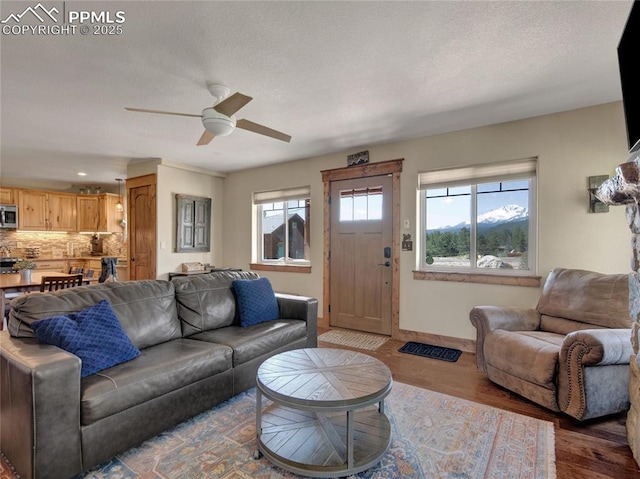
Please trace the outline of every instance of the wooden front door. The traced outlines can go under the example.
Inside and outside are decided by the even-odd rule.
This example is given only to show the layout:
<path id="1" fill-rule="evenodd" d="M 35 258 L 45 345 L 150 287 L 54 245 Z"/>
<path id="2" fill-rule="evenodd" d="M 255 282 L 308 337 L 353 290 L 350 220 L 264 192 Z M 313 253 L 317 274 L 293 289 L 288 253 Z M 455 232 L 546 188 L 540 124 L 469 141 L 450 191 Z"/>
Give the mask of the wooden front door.
<path id="1" fill-rule="evenodd" d="M 392 273 L 393 183 L 391 175 L 384 175 L 336 181 L 331 181 L 331 213 L 330 258 L 331 282 L 330 325 L 381 334 L 392 335 Z"/>
<path id="2" fill-rule="evenodd" d="M 129 228 L 129 253 L 130 257 L 129 268 L 129 280 L 156 279 L 156 175 L 149 175 L 127 180 Z"/>

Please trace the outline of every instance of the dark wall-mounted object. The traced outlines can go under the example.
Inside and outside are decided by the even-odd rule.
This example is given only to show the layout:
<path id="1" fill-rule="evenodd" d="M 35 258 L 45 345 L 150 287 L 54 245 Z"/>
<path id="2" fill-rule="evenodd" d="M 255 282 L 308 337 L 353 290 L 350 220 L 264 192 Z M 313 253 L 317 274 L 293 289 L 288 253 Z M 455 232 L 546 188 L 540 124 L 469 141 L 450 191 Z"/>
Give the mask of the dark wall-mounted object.
<path id="1" fill-rule="evenodd" d="M 176 228 L 176 252 L 210 252 L 211 236 L 211 199 L 209 198 L 175 194 L 177 207 L 176 212 L 177 223 Z"/>
<path id="2" fill-rule="evenodd" d="M 609 175 L 600 175 L 598 176 L 592 176 L 588 178 L 589 204 L 589 213 L 600 213 L 609 212 L 609 206 L 603 203 L 596 197 L 594 193 L 599 187 L 604 182 L 609 179 Z"/>
<path id="3" fill-rule="evenodd" d="M 348 155 L 347 160 L 348 166 L 354 166 L 369 163 L 369 151 L 365 150 L 351 155 Z"/>
<path id="4" fill-rule="evenodd" d="M 637 72 L 640 62 L 638 52 L 638 45 L 640 45 L 640 2 L 634 1 L 617 49 L 621 83 L 622 95 L 629 150 L 630 153 L 640 150 L 640 89 Z"/>

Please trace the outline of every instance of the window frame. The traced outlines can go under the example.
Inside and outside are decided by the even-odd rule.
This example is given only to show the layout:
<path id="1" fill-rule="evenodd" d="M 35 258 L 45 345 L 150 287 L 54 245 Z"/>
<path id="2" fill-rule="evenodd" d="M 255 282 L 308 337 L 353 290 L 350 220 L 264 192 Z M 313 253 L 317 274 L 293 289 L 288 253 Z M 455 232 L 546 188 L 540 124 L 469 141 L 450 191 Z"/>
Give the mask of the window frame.
<path id="1" fill-rule="evenodd" d="M 256 234 L 254 240 L 256 255 L 255 261 L 251 265 L 299 267 L 311 267 L 311 254 L 310 233 L 308 238 L 305 238 L 309 253 L 309 259 L 293 259 L 288 257 L 289 253 L 289 228 L 288 213 L 290 201 L 303 201 L 308 202 L 307 215 L 304 222 L 310 222 L 311 199 L 310 187 L 298 187 L 285 190 L 277 190 L 261 192 L 253 194 L 253 204 L 256 214 Z M 263 215 L 263 205 L 268 204 L 281 203 L 283 203 L 284 224 L 285 228 L 284 255 L 282 258 L 274 259 L 264 259 Z"/>
<path id="2" fill-rule="evenodd" d="M 442 180 L 432 184 L 419 182 L 418 199 L 420 213 L 418 243 L 416 262 L 419 270 L 423 272 L 446 273 L 454 273 L 480 275 L 515 276 L 537 276 L 538 250 L 537 231 L 537 168 L 533 167 L 533 171 L 509 173 L 508 163 L 487 166 L 497 166 L 498 172 L 493 171 L 492 176 L 470 176 L 465 179 L 460 177 L 463 171 L 469 171 L 470 167 L 451 169 L 452 175 L 455 179 L 450 182 Z M 426 234 L 427 212 L 427 199 L 426 190 L 431 189 L 436 189 L 466 186 L 470 187 L 471 204 L 470 209 L 470 257 L 477 257 L 477 220 L 478 184 L 501 183 L 528 180 L 529 184 L 528 207 L 529 218 L 528 233 L 528 248 L 527 252 L 529 269 L 503 269 L 481 268 L 477 267 L 476 261 L 470 261 L 469 267 L 430 265 L 426 263 L 427 238 Z M 446 175 L 446 170 L 436 172 L 439 179 Z M 501 175 L 498 170 L 504 165 L 505 174 Z M 477 168 L 481 169 L 482 165 Z"/>

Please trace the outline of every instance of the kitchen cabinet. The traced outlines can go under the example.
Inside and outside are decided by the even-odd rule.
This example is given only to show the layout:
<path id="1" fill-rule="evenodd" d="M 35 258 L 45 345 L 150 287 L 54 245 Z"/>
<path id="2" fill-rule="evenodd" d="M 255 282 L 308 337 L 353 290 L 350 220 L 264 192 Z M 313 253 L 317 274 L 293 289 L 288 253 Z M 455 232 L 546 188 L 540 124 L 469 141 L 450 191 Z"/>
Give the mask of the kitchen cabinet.
<path id="1" fill-rule="evenodd" d="M 76 231 L 76 217 L 77 213 L 76 198 L 74 194 L 57 193 L 35 190 L 20 190 L 18 196 L 18 210 L 19 230 L 52 231 Z"/>
<path id="2" fill-rule="evenodd" d="M 116 211 L 116 205 L 120 199 L 119 195 L 106 193 L 99 195 L 77 195 L 77 231 L 90 232 L 122 232 L 122 227 L 119 225 L 122 218 L 122 211 Z"/>
<path id="3" fill-rule="evenodd" d="M 62 272 L 67 273 L 68 271 L 67 260 L 41 260 L 35 259 L 36 260 L 32 260 L 37 264 L 36 271 L 41 272 Z"/>
<path id="4" fill-rule="evenodd" d="M 15 204 L 17 199 L 16 197 L 17 195 L 15 190 L 11 188 L 0 188 L 0 204 Z"/>

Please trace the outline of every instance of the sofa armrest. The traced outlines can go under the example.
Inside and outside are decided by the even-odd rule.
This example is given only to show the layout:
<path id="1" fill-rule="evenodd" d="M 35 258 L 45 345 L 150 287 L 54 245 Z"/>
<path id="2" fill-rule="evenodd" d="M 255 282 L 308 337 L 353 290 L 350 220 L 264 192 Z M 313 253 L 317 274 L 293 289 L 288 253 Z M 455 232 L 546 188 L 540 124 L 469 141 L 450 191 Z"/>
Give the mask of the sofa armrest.
<path id="1" fill-rule="evenodd" d="M 487 371 L 484 354 L 484 341 L 488 333 L 493 330 L 499 329 L 511 331 L 531 331 L 539 329 L 540 321 L 540 315 L 536 310 L 532 309 L 492 306 L 477 306 L 472 309 L 470 313 L 470 321 L 476 329 L 476 364 L 479 370 L 486 374 Z"/>
<path id="2" fill-rule="evenodd" d="M 587 408 L 587 392 L 585 368 L 594 367 L 620 365 L 628 365 L 633 351 L 631 343 L 631 329 L 593 329 L 576 331 L 566 335 L 561 346 L 559 358 L 558 385 L 558 402 L 561 410 L 578 419 L 586 419 L 585 415 Z M 622 386 L 605 382 L 600 385 L 608 390 L 608 395 L 616 396 L 615 389 L 621 389 L 628 393 L 628 387 L 625 383 Z M 628 374 L 624 374 L 627 380 Z"/>
<path id="3" fill-rule="evenodd" d="M 298 319 L 306 321 L 307 325 L 307 347 L 317 347 L 317 327 L 318 305 L 318 300 L 314 298 L 281 293 L 276 293 L 281 319 Z"/>
<path id="4" fill-rule="evenodd" d="M 36 339 L 12 338 L 7 331 L 0 331 L 0 409 L 2 413 L 0 424 L 0 443 L 4 454 L 22 477 L 52 478 L 59 477 L 71 477 L 83 471 L 82 462 L 80 422 L 80 378 L 81 362 L 78 357 L 54 346 L 39 343 Z"/>

